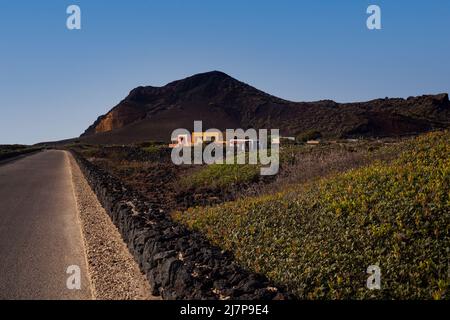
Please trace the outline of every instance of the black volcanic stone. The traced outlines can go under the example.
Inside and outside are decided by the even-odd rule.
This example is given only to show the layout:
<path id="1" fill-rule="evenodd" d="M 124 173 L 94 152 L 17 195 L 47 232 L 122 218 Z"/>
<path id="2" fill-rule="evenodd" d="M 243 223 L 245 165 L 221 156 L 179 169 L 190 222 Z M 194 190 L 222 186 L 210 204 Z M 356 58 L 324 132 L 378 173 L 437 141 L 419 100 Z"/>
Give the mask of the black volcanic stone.
<path id="1" fill-rule="evenodd" d="M 218 295 L 213 292 L 214 288 L 223 290 L 222 295 L 229 296 L 234 299 L 283 299 L 291 297 L 279 290 L 272 291 L 265 289 L 269 284 L 266 277 L 244 271 L 234 262 L 230 254 L 221 252 L 218 248 L 211 246 L 204 236 L 196 232 L 189 231 L 184 227 L 172 221 L 162 212 L 158 209 L 152 209 L 144 198 L 126 187 L 118 180 L 86 160 L 76 152 L 72 152 L 89 183 L 112 220 L 119 230 L 128 246 L 130 252 L 149 281 L 153 295 L 160 295 L 165 299 L 219 299 Z M 132 206 L 137 212 L 133 213 Z"/>

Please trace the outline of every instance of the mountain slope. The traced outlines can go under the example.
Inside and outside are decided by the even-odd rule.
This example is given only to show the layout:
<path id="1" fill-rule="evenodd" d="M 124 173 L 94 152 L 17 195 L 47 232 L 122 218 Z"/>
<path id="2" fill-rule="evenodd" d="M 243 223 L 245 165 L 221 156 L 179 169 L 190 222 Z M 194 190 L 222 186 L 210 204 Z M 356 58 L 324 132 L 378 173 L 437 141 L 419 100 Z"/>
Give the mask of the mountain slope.
<path id="1" fill-rule="evenodd" d="M 389 136 L 416 133 L 450 126 L 450 103 L 447 94 L 400 99 L 380 99 L 362 103 L 354 103 L 340 104 L 329 100 L 314 102 L 291 102 L 272 96 L 218 71 L 214 71 L 197 75 L 170 83 L 162 87 L 139 87 L 131 91 L 127 97 L 105 115 L 99 117 L 81 136 L 83 141 L 102 143 L 128 143 L 149 140 L 157 140 L 168 141 L 173 130 L 179 128 L 193 129 L 193 120 L 202 120 L 205 128 L 217 128 L 223 130 L 227 128 L 279 128 L 284 135 L 294 135 L 310 130 L 318 130 L 325 136 L 333 137 L 352 136 Z"/>

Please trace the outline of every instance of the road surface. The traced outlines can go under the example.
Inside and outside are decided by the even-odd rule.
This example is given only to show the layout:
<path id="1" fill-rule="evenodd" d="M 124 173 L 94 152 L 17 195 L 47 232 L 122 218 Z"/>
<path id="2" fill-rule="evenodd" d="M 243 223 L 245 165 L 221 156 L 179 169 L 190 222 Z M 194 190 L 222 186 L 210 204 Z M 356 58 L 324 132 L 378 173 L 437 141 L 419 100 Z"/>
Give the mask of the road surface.
<path id="1" fill-rule="evenodd" d="M 87 269 L 87 263 L 83 239 L 71 177 L 68 155 L 62 151 L 44 151 L 0 166 L 0 299 L 92 299 L 92 292 Z M 67 279 L 72 275 L 66 273 L 68 266 L 79 266 L 81 273 L 81 289 L 67 289 Z"/>

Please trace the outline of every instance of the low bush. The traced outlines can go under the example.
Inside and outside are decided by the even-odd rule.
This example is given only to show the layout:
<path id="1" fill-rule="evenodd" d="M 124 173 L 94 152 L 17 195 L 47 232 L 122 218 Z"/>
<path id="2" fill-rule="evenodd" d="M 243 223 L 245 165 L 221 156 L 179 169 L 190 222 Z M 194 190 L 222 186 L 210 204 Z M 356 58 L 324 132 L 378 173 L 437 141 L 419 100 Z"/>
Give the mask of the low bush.
<path id="1" fill-rule="evenodd" d="M 319 132 L 315 130 L 309 130 L 311 131 L 306 131 L 301 133 L 297 135 L 296 140 L 298 142 L 303 143 L 308 141 L 309 140 L 313 140 L 318 139 L 322 137 L 322 134 Z"/>
<path id="2" fill-rule="evenodd" d="M 242 165 L 236 164 L 231 165 L 213 164 L 211 165 L 207 165 L 198 170 L 190 175 L 183 177 L 180 181 L 181 186 L 188 189 L 193 188 L 209 187 L 212 188 L 220 188 L 247 183 L 253 182 L 259 179 L 260 170 L 259 166 L 247 164 Z"/>

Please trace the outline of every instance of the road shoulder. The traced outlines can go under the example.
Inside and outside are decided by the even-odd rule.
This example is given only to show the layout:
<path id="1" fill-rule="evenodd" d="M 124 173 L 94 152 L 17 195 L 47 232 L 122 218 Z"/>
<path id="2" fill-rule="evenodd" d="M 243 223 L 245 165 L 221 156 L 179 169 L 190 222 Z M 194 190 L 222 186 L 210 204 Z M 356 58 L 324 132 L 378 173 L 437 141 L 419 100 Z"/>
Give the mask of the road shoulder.
<path id="1" fill-rule="evenodd" d="M 95 298 L 102 300 L 156 300 L 160 298 L 151 296 L 149 284 L 145 277 L 140 271 L 138 266 L 129 252 L 117 229 L 110 219 L 103 207 L 102 207 L 71 154 L 66 152 L 71 169 L 73 186 L 83 233 L 87 256 L 89 270 Z"/>

